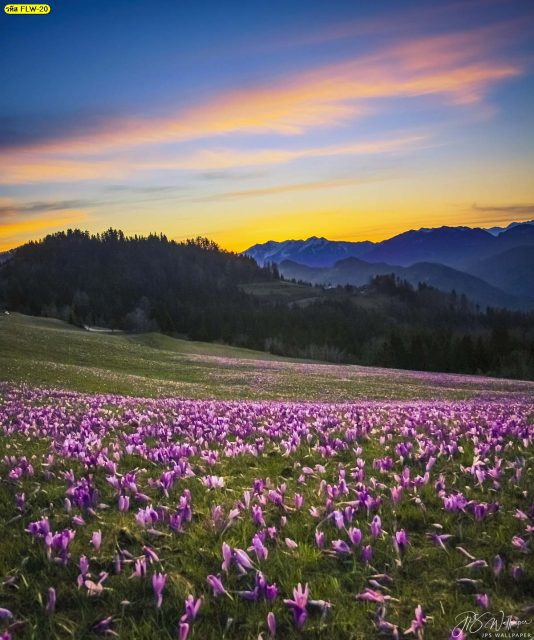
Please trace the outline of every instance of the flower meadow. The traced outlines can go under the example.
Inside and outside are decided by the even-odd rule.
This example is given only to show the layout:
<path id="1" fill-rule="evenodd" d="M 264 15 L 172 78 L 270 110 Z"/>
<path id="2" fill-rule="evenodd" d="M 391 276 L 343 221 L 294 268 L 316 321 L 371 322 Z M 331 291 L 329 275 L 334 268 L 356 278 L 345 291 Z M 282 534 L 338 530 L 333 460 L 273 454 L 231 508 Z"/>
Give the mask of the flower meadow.
<path id="1" fill-rule="evenodd" d="M 0 638 L 96 638 L 100 637 L 205 639 L 336 638 L 477 638 L 464 623 L 465 613 L 503 612 L 506 629 L 534 633 L 534 563 L 532 559 L 534 540 L 534 405 L 531 398 L 339 403 L 154 399 L 85 394 L 4 384 L 0 388 Z"/>

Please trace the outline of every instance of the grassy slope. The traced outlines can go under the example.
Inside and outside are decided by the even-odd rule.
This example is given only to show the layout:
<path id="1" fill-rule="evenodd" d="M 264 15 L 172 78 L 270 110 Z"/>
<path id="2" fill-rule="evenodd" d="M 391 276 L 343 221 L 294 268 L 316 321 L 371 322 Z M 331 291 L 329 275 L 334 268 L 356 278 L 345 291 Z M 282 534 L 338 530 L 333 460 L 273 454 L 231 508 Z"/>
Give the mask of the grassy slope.
<path id="1" fill-rule="evenodd" d="M 0 380 L 93 392 L 105 392 L 141 396 L 178 396 L 196 398 L 271 399 L 346 401 L 364 399 L 460 398 L 492 394 L 534 393 L 534 383 L 461 376 L 440 376 L 353 366 L 326 365 L 276 358 L 268 354 L 228 346 L 184 341 L 157 334 L 132 335 L 120 334 L 112 335 L 86 332 L 56 320 L 12 314 L 0 316 Z"/>

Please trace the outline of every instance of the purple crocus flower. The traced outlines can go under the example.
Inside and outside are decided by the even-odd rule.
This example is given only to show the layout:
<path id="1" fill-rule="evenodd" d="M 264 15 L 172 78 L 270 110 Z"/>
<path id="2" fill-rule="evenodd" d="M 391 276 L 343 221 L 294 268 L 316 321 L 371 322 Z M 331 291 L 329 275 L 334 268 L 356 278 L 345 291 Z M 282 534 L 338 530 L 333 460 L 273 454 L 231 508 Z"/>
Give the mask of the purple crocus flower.
<path id="1" fill-rule="evenodd" d="M 264 595 L 267 601 L 274 601 L 278 596 L 279 591 L 277 585 L 273 583 L 274 584 L 266 584 L 266 585 L 264 589 Z"/>
<path id="2" fill-rule="evenodd" d="M 292 608 L 294 621 L 295 625 L 299 628 L 303 628 L 308 616 L 306 609 L 309 597 L 309 592 L 308 583 L 303 590 L 302 586 L 300 582 L 297 587 L 293 589 L 293 599 L 284 599 L 284 604 Z"/>
<path id="3" fill-rule="evenodd" d="M 488 504 L 484 503 L 476 503 L 473 507 L 474 516 L 476 520 L 481 521 L 485 519 L 489 512 Z"/>
<path id="4" fill-rule="evenodd" d="M 0 619 L 2 620 L 11 619 L 14 617 L 11 611 L 5 608 L 0 608 Z"/>
<path id="5" fill-rule="evenodd" d="M 401 487 L 403 486 L 395 486 L 390 489 L 391 501 L 392 499 L 393 504 L 397 504 L 401 501 L 403 488 Z"/>
<path id="6" fill-rule="evenodd" d="M 85 578 L 89 571 L 89 561 L 86 555 L 82 555 L 79 560 L 78 566 L 80 570 L 80 574 L 78 577 L 78 587 L 82 586 Z"/>
<path id="7" fill-rule="evenodd" d="M 159 558 L 155 551 L 151 548 L 147 546 L 143 546 L 142 550 L 147 560 L 151 562 L 159 562 Z"/>
<path id="8" fill-rule="evenodd" d="M 367 588 L 364 591 L 356 595 L 356 599 L 359 600 L 371 602 L 382 603 L 385 601 L 385 596 L 378 591 Z"/>
<path id="9" fill-rule="evenodd" d="M 147 567 L 146 561 L 146 557 L 142 556 L 144 557 L 139 558 L 135 561 L 134 570 L 132 577 L 143 577 L 146 575 Z"/>
<path id="10" fill-rule="evenodd" d="M 244 550 L 240 549 L 235 549 L 234 554 L 235 560 L 239 568 L 245 570 L 253 570 L 254 566 L 251 559 L 248 554 Z"/>
<path id="11" fill-rule="evenodd" d="M 113 619 L 112 616 L 110 616 L 106 618 L 101 620 L 97 623 L 95 624 L 93 628 L 96 632 L 101 633 L 106 633 L 109 631 Z"/>
<path id="12" fill-rule="evenodd" d="M 156 609 L 161 607 L 163 597 L 162 594 L 166 584 L 167 576 L 166 574 L 159 573 L 155 573 L 152 577 L 152 585 L 155 596 L 156 602 Z"/>
<path id="13" fill-rule="evenodd" d="M 253 505 L 251 509 L 252 519 L 254 523 L 259 526 L 265 527 L 266 523 L 264 517 L 262 507 L 259 505 Z"/>
<path id="14" fill-rule="evenodd" d="M 426 616 L 423 611 L 421 605 L 418 605 L 415 610 L 415 616 L 411 623 L 411 626 L 403 633 L 408 634 L 413 634 L 417 637 L 422 637 L 423 630 L 427 620 Z"/>
<path id="15" fill-rule="evenodd" d="M 271 637 L 274 638 L 276 634 L 276 618 L 274 613 L 270 611 L 267 615 L 267 624 Z"/>
<path id="16" fill-rule="evenodd" d="M 187 640 L 188 636 L 189 636 L 190 626 L 187 622 L 180 622 L 179 626 L 178 635 L 178 640 Z"/>
<path id="17" fill-rule="evenodd" d="M 475 603 L 480 607 L 484 609 L 489 609 L 490 604 L 490 600 L 488 595 L 485 593 L 478 593 L 480 594 L 475 594 Z"/>
<path id="18" fill-rule="evenodd" d="M 121 512 L 127 512 L 129 509 L 130 504 L 130 500 L 129 496 L 125 495 L 120 495 L 118 499 L 118 510 Z"/>
<path id="19" fill-rule="evenodd" d="M 51 587 L 49 587 L 47 595 L 47 596 L 46 612 L 50 615 L 55 612 L 56 604 L 56 592 L 55 588 Z"/>
<path id="20" fill-rule="evenodd" d="M 381 520 L 380 516 L 376 515 L 375 515 L 370 525 L 371 535 L 376 538 L 380 535 L 382 530 L 381 525 Z"/>
<path id="21" fill-rule="evenodd" d="M 223 562 L 221 567 L 224 572 L 228 573 L 232 560 L 233 556 L 232 549 L 227 543 L 223 542 L 222 547 Z"/>
<path id="22" fill-rule="evenodd" d="M 524 539 L 519 536 L 514 536 L 512 539 L 512 546 L 513 546 L 521 552 L 526 554 L 529 552 L 528 547 L 528 542 Z"/>
<path id="23" fill-rule="evenodd" d="M 294 550 L 298 548 L 298 544 L 295 541 L 288 537 L 285 538 L 285 543 L 289 550 Z"/>
<path id="24" fill-rule="evenodd" d="M 338 529 L 342 529 L 344 526 L 344 515 L 342 511 L 337 510 L 333 512 L 332 516 Z"/>
<path id="25" fill-rule="evenodd" d="M 207 575 L 207 581 L 213 591 L 213 595 L 217 597 L 223 594 L 226 594 L 227 592 L 222 583 L 219 576 L 212 575 Z"/>
<path id="26" fill-rule="evenodd" d="M 181 622 L 193 622 L 196 618 L 202 604 L 202 598 L 195 599 L 195 597 L 191 594 L 186 597 L 185 603 L 185 612 L 181 618 Z"/>
<path id="27" fill-rule="evenodd" d="M 241 598 L 251 601 L 257 601 L 260 595 L 258 589 L 256 588 L 253 590 L 241 590 L 236 592 L 237 595 Z"/>
<path id="28" fill-rule="evenodd" d="M 404 529 L 400 529 L 400 530 L 395 532 L 394 539 L 394 545 L 396 545 L 398 549 L 403 550 L 409 543 L 409 539 Z"/>
<path id="29" fill-rule="evenodd" d="M 91 540 L 91 543 L 96 551 L 98 552 L 101 546 L 102 540 L 102 535 L 100 530 L 93 532 Z"/>
<path id="30" fill-rule="evenodd" d="M 216 526 L 220 525 L 224 516 L 224 513 L 222 508 L 220 505 L 216 505 L 212 507 L 211 511 L 211 515 L 212 523 Z"/>
<path id="31" fill-rule="evenodd" d="M 373 551 L 372 546 L 368 545 L 364 547 L 363 547 L 361 552 L 361 556 L 363 561 L 365 564 L 369 564 L 371 562 L 373 555 Z"/>
<path id="32" fill-rule="evenodd" d="M 434 543 L 438 545 L 446 552 L 447 552 L 447 550 L 444 543 L 452 537 L 450 534 L 444 534 L 430 533 L 428 534 L 427 534 Z"/>
<path id="33" fill-rule="evenodd" d="M 513 579 L 517 581 L 518 580 L 522 577 L 523 573 L 523 568 L 521 565 L 517 564 L 513 564 L 510 569 L 510 573 L 511 573 Z"/>
<path id="34" fill-rule="evenodd" d="M 22 512 L 24 510 L 25 506 L 26 499 L 24 493 L 18 493 L 15 495 L 16 507 L 17 509 Z"/>
<path id="35" fill-rule="evenodd" d="M 363 536 L 362 531 L 358 528 L 350 527 L 347 532 L 349 537 L 352 544 L 356 546 L 359 546 L 362 540 Z"/>
<path id="36" fill-rule="evenodd" d="M 332 547 L 336 553 L 341 554 L 351 554 L 351 549 L 345 541 L 339 539 L 337 540 L 332 541 Z"/>
<path id="37" fill-rule="evenodd" d="M 258 560 L 266 560 L 268 556 L 268 548 L 264 545 L 260 536 L 256 534 L 252 540 L 252 546 L 251 548 L 255 553 Z"/>
<path id="38" fill-rule="evenodd" d="M 324 547 L 325 541 L 325 536 L 324 532 L 317 530 L 316 529 L 315 536 L 315 540 L 317 545 L 320 549 Z"/>
<path id="39" fill-rule="evenodd" d="M 492 563 L 494 575 L 498 577 L 504 568 L 504 562 L 501 556 L 497 554 L 494 558 Z"/>

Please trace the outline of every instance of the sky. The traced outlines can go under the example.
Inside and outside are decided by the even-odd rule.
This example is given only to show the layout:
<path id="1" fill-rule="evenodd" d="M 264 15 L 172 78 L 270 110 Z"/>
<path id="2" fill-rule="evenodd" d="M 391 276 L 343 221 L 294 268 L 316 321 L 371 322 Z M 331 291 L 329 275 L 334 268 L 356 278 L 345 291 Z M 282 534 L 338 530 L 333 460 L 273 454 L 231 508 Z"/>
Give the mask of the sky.
<path id="1" fill-rule="evenodd" d="M 100 232 L 112 226 L 133 235 L 159 231 L 176 240 L 202 235 L 238 252 L 257 242 L 322 236 L 335 240 L 380 240 L 412 228 L 458 225 L 489 227 L 534 218 L 534 2 L 518 0 L 372 0 L 199 1 L 51 0 L 51 14 L 38 16 L 0 14 L 0 251 L 56 231 L 74 227 Z"/>

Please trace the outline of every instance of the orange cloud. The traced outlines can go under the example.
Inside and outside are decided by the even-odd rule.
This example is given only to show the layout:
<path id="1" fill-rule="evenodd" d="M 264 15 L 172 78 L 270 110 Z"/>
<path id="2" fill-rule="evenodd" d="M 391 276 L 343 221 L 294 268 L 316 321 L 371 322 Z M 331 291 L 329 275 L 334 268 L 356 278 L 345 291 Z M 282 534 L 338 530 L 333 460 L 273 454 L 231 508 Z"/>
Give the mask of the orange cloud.
<path id="1" fill-rule="evenodd" d="M 248 151 L 224 148 L 200 151 L 182 159 L 165 162 L 157 162 L 153 165 L 146 165 L 146 167 L 155 166 L 161 169 L 207 170 L 259 165 L 284 164 L 299 159 L 351 155 L 366 155 L 388 153 L 420 147 L 428 140 L 428 136 L 424 134 L 402 136 L 395 138 L 320 147 L 305 148 L 292 150 L 284 149 L 259 149 Z"/>
<path id="2" fill-rule="evenodd" d="M 0 162 L 0 183 L 9 184 L 19 184 L 35 182 L 67 182 L 72 181 L 98 179 L 106 176 L 111 178 L 123 176 L 124 170 L 116 162 L 106 161 L 83 161 L 40 157 L 36 154 L 32 154 L 30 158 L 27 154 L 14 154 L 11 158 L 5 153 L 3 158 Z"/>
<path id="3" fill-rule="evenodd" d="M 97 133 L 74 135 L 60 140 L 30 145 L 31 150 L 55 154 L 93 154 L 139 146 L 206 138 L 231 133 L 272 132 L 285 135 L 295 135 L 314 127 L 338 125 L 373 109 L 377 99 L 437 95 L 456 105 L 480 101 L 495 82 L 522 74 L 522 67 L 517 63 L 499 59 L 498 53 L 505 35 L 504 27 L 500 25 L 472 31 L 419 38 L 394 44 L 376 52 L 290 76 L 266 86 L 228 92 L 164 118 L 122 118 L 110 121 Z"/>
<path id="4" fill-rule="evenodd" d="M 384 176 L 374 176 L 376 177 L 366 179 L 353 177 L 343 179 L 296 183 L 281 184 L 268 187 L 220 193 L 200 198 L 199 200 L 208 200 L 216 201 L 255 197 L 269 196 L 283 194 L 293 192 L 304 192 L 327 189 L 335 189 L 384 180 Z"/>
<path id="5" fill-rule="evenodd" d="M 42 182 L 62 182 L 124 177 L 133 173 L 158 170 L 201 170 L 231 168 L 260 165 L 284 164 L 298 159 L 339 156 L 383 154 L 421 147 L 428 139 L 427 134 L 413 134 L 388 139 L 376 140 L 339 145 L 298 149 L 259 149 L 248 151 L 221 148 L 199 151 L 175 160 L 154 159 L 149 161 L 130 158 L 119 158 L 114 161 L 80 160 L 57 160 L 38 162 L 35 153 L 31 163 L 26 159 L 0 162 L 0 183 L 11 184 Z"/>

